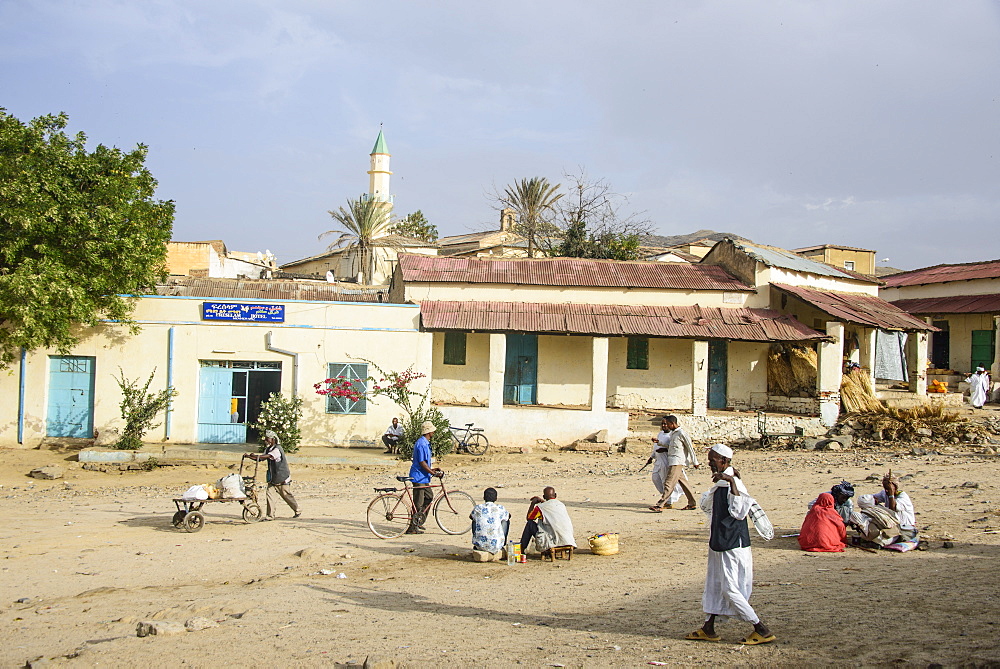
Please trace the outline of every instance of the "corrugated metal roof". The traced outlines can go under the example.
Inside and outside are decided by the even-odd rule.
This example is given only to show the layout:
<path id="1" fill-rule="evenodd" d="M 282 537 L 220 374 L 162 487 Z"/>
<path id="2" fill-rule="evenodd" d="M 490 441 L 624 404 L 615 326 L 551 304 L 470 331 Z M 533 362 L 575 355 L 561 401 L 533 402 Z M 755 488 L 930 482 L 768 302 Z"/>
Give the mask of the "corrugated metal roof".
<path id="1" fill-rule="evenodd" d="M 887 330 L 928 331 L 937 331 L 934 327 L 928 325 L 922 320 L 875 296 L 852 293 L 841 293 L 829 291 L 820 291 L 782 284 L 770 284 L 776 288 L 802 300 L 839 320 Z"/>
<path id="2" fill-rule="evenodd" d="M 174 296 L 242 299 L 365 302 L 371 303 L 388 302 L 388 288 L 352 288 L 337 284 L 297 281 L 204 278 L 184 277 L 171 279 L 165 284 L 158 285 L 156 294 L 164 296 Z"/>
<path id="3" fill-rule="evenodd" d="M 853 272 L 849 273 L 825 263 L 812 260 L 787 250 L 774 247 L 766 247 L 733 241 L 735 246 L 742 249 L 757 260 L 769 266 L 778 267 L 793 271 L 843 279 L 872 281 L 868 278 Z"/>
<path id="4" fill-rule="evenodd" d="M 929 298 L 901 299 L 890 303 L 912 314 L 942 314 L 983 313 L 1000 314 L 1000 293 L 990 295 L 969 295 Z"/>
<path id="5" fill-rule="evenodd" d="M 753 291 L 751 287 L 733 277 L 719 266 L 633 261 L 590 260 L 570 258 L 525 259 L 496 259 L 461 257 L 424 256 L 405 254 L 400 256 L 399 265 L 404 282 L 498 283 L 503 284 L 595 287 L 634 287 L 688 290 Z"/>
<path id="6" fill-rule="evenodd" d="M 422 326 L 427 330 L 472 330 L 484 332 L 519 332 L 608 336 L 643 336 L 767 342 L 776 341 L 812 341 L 826 339 L 826 335 L 810 328 L 790 316 L 768 309 L 732 308 L 689 306 L 658 306 L 594 305 L 504 302 L 426 301 L 421 303 Z"/>
<path id="7" fill-rule="evenodd" d="M 885 284 L 890 287 L 927 284 L 976 279 L 985 279 L 1000 278 L 1000 259 L 980 262 L 957 264 L 945 264 L 899 273 L 884 277 Z"/>

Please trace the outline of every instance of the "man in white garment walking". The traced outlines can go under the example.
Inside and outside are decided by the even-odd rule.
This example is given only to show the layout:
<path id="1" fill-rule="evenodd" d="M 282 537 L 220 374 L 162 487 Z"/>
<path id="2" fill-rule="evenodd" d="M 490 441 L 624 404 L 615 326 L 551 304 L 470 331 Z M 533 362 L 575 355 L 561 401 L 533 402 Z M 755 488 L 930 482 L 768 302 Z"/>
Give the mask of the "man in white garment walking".
<path id="1" fill-rule="evenodd" d="M 710 533 L 707 574 L 703 597 L 703 610 L 708 615 L 702 627 L 686 636 L 687 640 L 718 641 L 722 638 L 715 631 L 716 620 L 734 616 L 753 625 L 753 632 L 740 642 L 745 645 L 755 645 L 773 642 L 776 638 L 748 602 L 752 589 L 753 569 L 747 516 L 754 501 L 749 495 L 745 486 L 730 465 L 733 455 L 733 449 L 718 443 L 709 450 L 708 459 L 713 475 L 714 486 L 702 495 L 701 507 L 709 517 Z"/>
<path id="2" fill-rule="evenodd" d="M 988 400 L 990 387 L 990 379 L 989 375 L 982 366 L 979 366 L 974 374 L 970 375 L 967 380 L 970 384 L 970 404 L 977 409 L 981 409 Z"/>
<path id="3" fill-rule="evenodd" d="M 693 510 L 697 508 L 694 496 L 688 485 L 684 470 L 685 464 L 698 468 L 699 464 L 690 439 L 687 435 L 679 426 L 676 416 L 671 415 L 664 418 L 664 428 L 669 430 L 666 448 L 655 448 L 654 453 L 665 452 L 667 472 L 662 486 L 661 499 L 654 505 L 648 508 L 654 512 L 661 512 L 666 505 L 675 487 L 679 484 L 687 498 L 687 505 L 681 510 Z"/>
<path id="4" fill-rule="evenodd" d="M 652 438 L 653 449 L 645 465 L 653 464 L 651 479 L 660 497 L 661 503 L 665 490 L 664 485 L 670 468 L 667 464 L 667 453 L 671 431 L 667 425 L 666 415 L 661 422 L 661 429 L 657 436 Z M 678 482 L 673 488 L 662 507 L 668 509 L 679 500 L 683 492 Z"/>

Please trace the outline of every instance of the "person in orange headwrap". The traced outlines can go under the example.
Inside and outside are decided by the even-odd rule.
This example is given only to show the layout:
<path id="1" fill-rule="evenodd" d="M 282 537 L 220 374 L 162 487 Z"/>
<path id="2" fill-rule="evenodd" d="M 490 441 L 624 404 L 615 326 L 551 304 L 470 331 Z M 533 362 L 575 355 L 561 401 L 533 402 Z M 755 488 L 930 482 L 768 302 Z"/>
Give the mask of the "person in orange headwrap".
<path id="1" fill-rule="evenodd" d="M 800 546 L 804 551 L 815 552 L 842 552 L 846 545 L 846 527 L 842 518 L 834 509 L 834 497 L 829 493 L 823 493 L 817 498 L 816 502 L 809 511 L 802 525 L 798 539 Z"/>

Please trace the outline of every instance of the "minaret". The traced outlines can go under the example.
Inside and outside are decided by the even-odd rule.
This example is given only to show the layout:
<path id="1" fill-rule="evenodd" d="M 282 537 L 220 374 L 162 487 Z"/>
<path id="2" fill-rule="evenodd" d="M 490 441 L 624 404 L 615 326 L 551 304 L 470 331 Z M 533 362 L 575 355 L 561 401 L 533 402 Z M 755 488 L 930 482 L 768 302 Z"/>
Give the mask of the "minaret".
<path id="1" fill-rule="evenodd" d="M 390 177 L 392 173 L 389 169 L 390 158 L 381 128 L 370 156 L 370 169 L 368 173 L 370 177 L 369 192 L 365 199 L 372 200 L 382 203 L 391 211 L 393 204 L 393 197 L 389 191 Z"/>

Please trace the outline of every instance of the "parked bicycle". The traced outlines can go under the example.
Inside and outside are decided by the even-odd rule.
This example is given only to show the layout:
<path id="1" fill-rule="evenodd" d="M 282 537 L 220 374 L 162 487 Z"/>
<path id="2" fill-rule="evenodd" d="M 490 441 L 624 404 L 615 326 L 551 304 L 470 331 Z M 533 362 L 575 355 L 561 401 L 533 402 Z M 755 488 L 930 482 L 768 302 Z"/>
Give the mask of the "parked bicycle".
<path id="1" fill-rule="evenodd" d="M 484 428 L 475 428 L 473 423 L 469 423 L 463 427 L 449 426 L 451 436 L 455 445 L 454 449 L 456 453 L 465 452 L 474 455 L 482 455 L 486 453 L 489 447 L 489 442 L 487 438 L 483 433 Z"/>
<path id="2" fill-rule="evenodd" d="M 409 526 L 416 512 L 412 494 L 412 479 L 407 476 L 397 476 L 396 480 L 404 484 L 402 491 L 397 488 L 375 488 L 376 496 L 370 503 L 367 510 L 367 522 L 370 530 L 379 538 L 390 539 L 401 536 Z M 471 513 L 475 503 L 470 494 L 460 490 L 446 490 L 442 476 L 438 478 L 438 483 L 428 483 L 429 487 L 439 489 L 423 511 L 425 517 L 431 509 L 438 527 L 447 534 L 458 535 L 471 531 Z"/>

